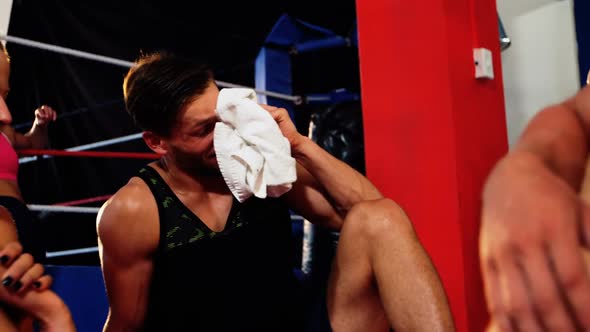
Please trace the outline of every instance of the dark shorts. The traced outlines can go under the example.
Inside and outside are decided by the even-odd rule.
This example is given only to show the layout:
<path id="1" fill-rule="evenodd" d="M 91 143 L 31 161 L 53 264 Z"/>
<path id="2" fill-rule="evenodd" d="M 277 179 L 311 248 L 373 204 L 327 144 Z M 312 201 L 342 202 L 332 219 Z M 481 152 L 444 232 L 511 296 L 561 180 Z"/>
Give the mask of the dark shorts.
<path id="1" fill-rule="evenodd" d="M 19 242 L 23 245 L 24 251 L 34 256 L 36 262 L 42 263 L 45 261 L 46 253 L 45 243 L 43 237 L 43 232 L 41 223 L 37 217 L 36 214 L 29 210 L 23 202 L 13 197 L 5 196 L 0 196 L 0 205 L 6 208 L 11 214 L 15 222 L 19 238 Z"/>

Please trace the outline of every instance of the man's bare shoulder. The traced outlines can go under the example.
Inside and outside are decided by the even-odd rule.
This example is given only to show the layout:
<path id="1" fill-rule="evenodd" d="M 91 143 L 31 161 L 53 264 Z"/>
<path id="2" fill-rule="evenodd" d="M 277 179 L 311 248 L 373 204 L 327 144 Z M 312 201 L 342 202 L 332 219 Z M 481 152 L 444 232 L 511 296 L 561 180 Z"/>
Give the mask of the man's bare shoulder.
<path id="1" fill-rule="evenodd" d="M 135 242 L 134 239 L 140 240 L 150 247 L 158 242 L 159 234 L 159 220 L 157 204 L 148 186 L 140 178 L 134 177 L 124 186 L 117 191 L 101 208 L 97 216 L 97 230 L 100 240 L 105 244 L 112 241 L 116 242 L 120 241 Z"/>

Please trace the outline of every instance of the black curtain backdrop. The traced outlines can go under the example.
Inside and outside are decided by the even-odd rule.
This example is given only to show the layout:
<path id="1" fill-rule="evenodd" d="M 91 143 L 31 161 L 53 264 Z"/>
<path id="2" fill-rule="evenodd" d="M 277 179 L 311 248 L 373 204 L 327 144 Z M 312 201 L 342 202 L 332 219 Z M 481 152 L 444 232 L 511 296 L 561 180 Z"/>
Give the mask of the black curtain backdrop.
<path id="1" fill-rule="evenodd" d="M 217 79 L 250 86 L 254 86 L 254 60 L 267 35 L 278 18 L 285 13 L 347 36 L 354 27 L 354 0 L 329 0 L 320 2 L 307 0 L 257 1 L 122 1 L 14 0 L 9 30 L 10 35 L 132 61 L 140 54 L 162 49 L 207 61 L 214 67 Z M 12 60 L 11 91 L 7 101 L 20 132 L 29 130 L 35 108 L 42 104 L 52 105 L 60 114 L 58 121 L 50 126 L 51 148 L 62 149 L 139 132 L 124 110 L 122 98 L 122 80 L 128 69 L 8 43 Z M 115 193 L 146 161 L 140 160 L 73 158 L 53 158 L 21 165 L 19 180 L 23 194 L 28 203 L 49 204 Z M 354 48 L 342 52 L 328 51 L 299 57 L 294 63 L 297 93 L 322 92 L 337 88 L 359 89 L 357 52 Z M 41 213 L 50 251 L 96 246 L 95 214 Z M 97 150 L 149 152 L 141 139 Z M 53 263 L 94 264 L 98 262 L 96 254 L 49 260 Z M 307 114 L 311 107 L 302 107 L 302 114 Z"/>

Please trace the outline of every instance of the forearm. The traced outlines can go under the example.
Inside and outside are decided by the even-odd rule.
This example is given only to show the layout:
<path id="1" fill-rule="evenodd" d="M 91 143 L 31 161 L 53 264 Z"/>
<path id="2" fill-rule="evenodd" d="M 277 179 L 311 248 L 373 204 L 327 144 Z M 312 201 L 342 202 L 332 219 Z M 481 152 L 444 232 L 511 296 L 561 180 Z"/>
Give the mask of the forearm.
<path id="1" fill-rule="evenodd" d="M 586 165 L 588 150 L 588 126 L 585 122 L 582 115 L 575 109 L 573 102 L 570 102 L 548 108 L 539 113 L 530 123 L 517 144 L 506 159 L 518 162 L 525 160 L 532 160 L 531 167 L 536 167 L 535 158 L 539 161 L 538 165 L 546 167 L 552 172 L 563 179 L 576 189 L 580 185 Z"/>
<path id="2" fill-rule="evenodd" d="M 39 320 L 44 325 L 48 325 L 61 324 L 65 321 L 72 320 L 69 311 L 64 302 L 53 292 L 48 290 L 42 291 L 29 290 L 22 294 L 18 294 L 5 287 L 0 287 L 0 302 L 4 305 L 18 310 Z M 0 265 L 0 275 L 4 273 L 6 269 Z"/>
<path id="3" fill-rule="evenodd" d="M 30 143 L 30 148 L 35 149 L 41 149 L 46 147 L 48 143 L 48 127 L 45 125 L 37 125 L 35 122 L 29 132 L 24 135 Z"/>
<path id="4" fill-rule="evenodd" d="M 64 313 L 68 312 L 67 308 L 63 302 L 55 293 L 48 291 L 39 292 L 32 290 L 28 291 L 23 295 L 13 293 L 2 287 L 0 287 L 0 297 L 4 305 L 10 306 L 19 309 L 43 322 L 52 322 L 59 319 Z"/>
<path id="5" fill-rule="evenodd" d="M 143 330 L 144 324 L 144 320 L 137 317 L 130 317 L 127 313 L 116 315 L 118 314 L 114 314 L 112 310 L 110 310 L 102 332 L 120 332 L 127 331 L 125 332 L 139 331 Z"/>
<path id="6" fill-rule="evenodd" d="M 293 150 L 293 156 L 308 172 L 312 174 L 328 194 L 334 203 L 341 209 L 347 211 L 354 205 L 362 201 L 367 200 L 378 199 L 383 197 L 376 187 L 364 176 L 345 163 L 339 160 L 320 147 L 315 143 L 306 137 L 302 136 L 300 142 Z"/>

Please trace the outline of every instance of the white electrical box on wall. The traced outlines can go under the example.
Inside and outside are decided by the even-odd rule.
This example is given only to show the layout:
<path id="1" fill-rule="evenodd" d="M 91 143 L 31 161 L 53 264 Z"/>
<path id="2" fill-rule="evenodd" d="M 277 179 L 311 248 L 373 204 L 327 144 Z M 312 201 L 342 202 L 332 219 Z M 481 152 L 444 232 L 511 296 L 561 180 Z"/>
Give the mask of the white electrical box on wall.
<path id="1" fill-rule="evenodd" d="M 474 63 L 475 67 L 475 77 L 478 79 L 494 79 L 494 73 L 492 52 L 488 49 L 484 48 L 477 48 L 473 50 Z"/>

